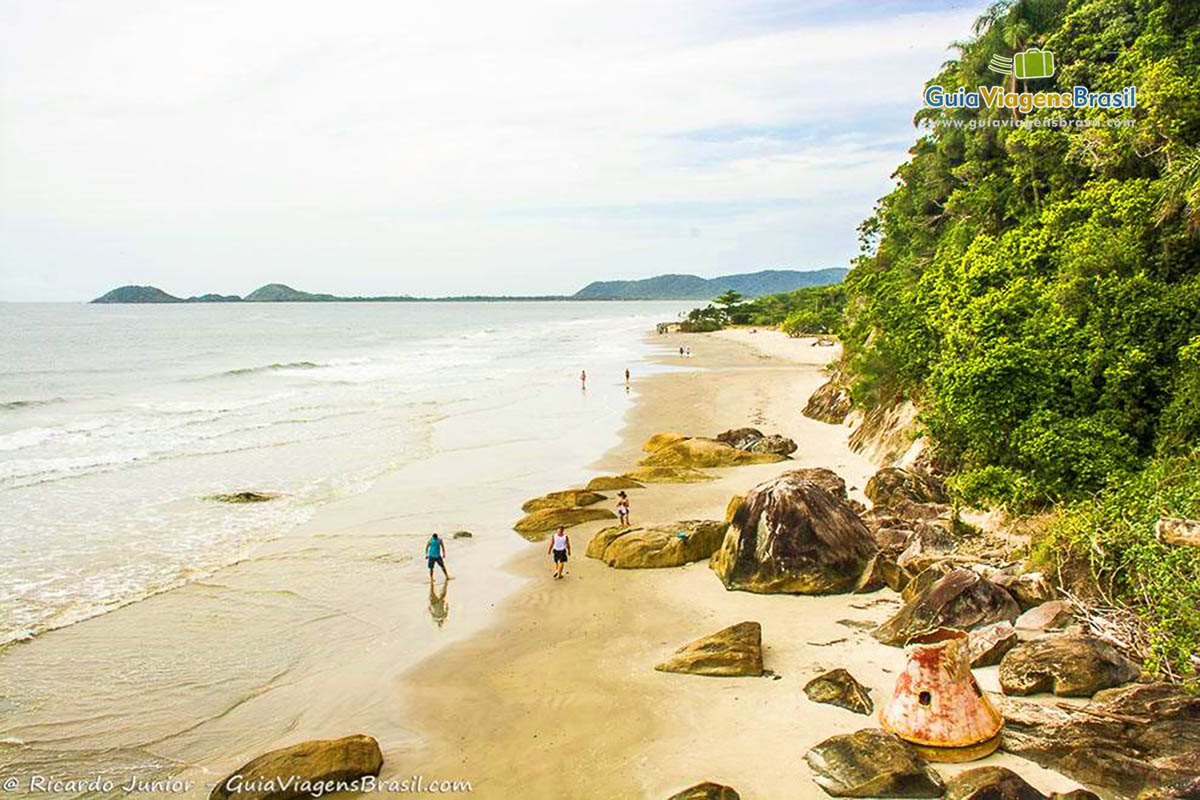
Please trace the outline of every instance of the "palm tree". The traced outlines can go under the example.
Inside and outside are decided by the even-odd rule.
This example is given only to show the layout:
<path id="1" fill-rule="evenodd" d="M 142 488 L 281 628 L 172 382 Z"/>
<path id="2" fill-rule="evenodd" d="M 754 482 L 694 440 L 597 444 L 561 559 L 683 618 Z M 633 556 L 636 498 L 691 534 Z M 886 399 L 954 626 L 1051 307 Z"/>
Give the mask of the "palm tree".
<path id="1" fill-rule="evenodd" d="M 1189 232 L 1195 234 L 1200 228 L 1200 147 L 1185 144 L 1169 161 L 1163 176 L 1163 198 L 1156 218 L 1160 224 L 1176 213 L 1180 211 Z"/>

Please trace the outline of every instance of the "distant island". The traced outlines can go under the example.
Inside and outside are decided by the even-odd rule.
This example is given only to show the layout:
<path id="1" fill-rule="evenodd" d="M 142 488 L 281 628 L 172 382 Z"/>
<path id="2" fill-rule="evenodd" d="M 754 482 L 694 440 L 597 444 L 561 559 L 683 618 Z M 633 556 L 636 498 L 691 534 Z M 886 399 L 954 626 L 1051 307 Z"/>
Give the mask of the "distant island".
<path id="1" fill-rule="evenodd" d="M 243 297 L 236 295 L 206 294 L 184 298 L 175 296 L 153 286 L 128 285 L 114 289 L 90 302 L 101 304 L 164 304 L 252 302 L 475 302 L 597 300 L 708 300 L 732 289 L 747 297 L 755 297 L 809 287 L 840 283 L 848 271 L 841 267 L 813 271 L 773 270 L 725 276 L 710 279 L 692 275 L 672 274 L 637 280 L 594 282 L 572 295 L 516 296 L 494 296 L 478 295 L 443 297 L 391 296 L 341 296 L 301 291 L 280 283 L 266 284 Z"/>
<path id="2" fill-rule="evenodd" d="M 708 279 L 686 274 L 668 274 L 640 280 L 610 281 L 594 281 L 571 297 L 577 300 L 709 300 L 731 289 L 748 298 L 781 293 L 803 288 L 839 284 L 848 272 L 846 268 L 828 268 L 812 271 L 782 270 L 766 270 L 752 273 L 731 275 Z"/>

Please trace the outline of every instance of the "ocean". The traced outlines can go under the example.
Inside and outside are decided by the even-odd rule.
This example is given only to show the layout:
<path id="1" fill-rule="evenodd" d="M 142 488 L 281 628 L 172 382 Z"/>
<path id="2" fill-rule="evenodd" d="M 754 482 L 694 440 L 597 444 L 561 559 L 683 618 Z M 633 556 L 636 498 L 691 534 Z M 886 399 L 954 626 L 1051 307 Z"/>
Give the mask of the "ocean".
<path id="1" fill-rule="evenodd" d="M 209 575 L 311 518 L 322 505 L 362 492 L 383 476 L 433 455 L 440 448 L 483 448 L 509 442 L 559 440 L 564 466 L 597 456 L 594 437 L 615 434 L 614 416 L 624 409 L 623 370 L 637 367 L 648 350 L 642 338 L 657 320 L 674 319 L 686 303 L 522 302 L 466 303 L 128 305 L 0 304 L 0 623 L 0 644 L 33 638 Z M 212 501 L 208 495 L 245 490 L 279 493 L 280 500 L 244 507 Z M 582 401 L 578 374 L 587 369 L 591 395 Z"/>

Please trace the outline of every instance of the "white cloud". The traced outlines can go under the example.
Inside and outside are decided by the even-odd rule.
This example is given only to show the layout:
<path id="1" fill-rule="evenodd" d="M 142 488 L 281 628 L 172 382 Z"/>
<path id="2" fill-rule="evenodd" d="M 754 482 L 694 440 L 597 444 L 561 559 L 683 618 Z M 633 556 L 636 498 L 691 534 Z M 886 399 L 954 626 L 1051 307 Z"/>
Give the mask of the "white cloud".
<path id="1" fill-rule="evenodd" d="M 0 297 L 7 299 L 83 299 L 123 282 L 149 282 L 178 293 L 245 292 L 270 279 L 318 290 L 374 293 L 567 292 L 594 278 L 683 270 L 711 274 L 774 266 L 815 267 L 842 262 L 854 252 L 856 222 L 867 215 L 914 136 L 906 124 L 920 101 L 921 82 L 945 59 L 947 42 L 965 35 L 978 7 L 870 17 L 869 9 L 823 21 L 829 7 L 795 5 L 782 25 L 756 3 L 535 0 L 517 3 L 311 2 L 75 3 L 35 0 L 8 3 L 0 29 Z M 793 198 L 794 206 L 762 210 L 762 201 Z M 586 209 L 635 208 L 618 219 Z M 728 204 L 729 213 L 713 215 L 713 203 Z"/>

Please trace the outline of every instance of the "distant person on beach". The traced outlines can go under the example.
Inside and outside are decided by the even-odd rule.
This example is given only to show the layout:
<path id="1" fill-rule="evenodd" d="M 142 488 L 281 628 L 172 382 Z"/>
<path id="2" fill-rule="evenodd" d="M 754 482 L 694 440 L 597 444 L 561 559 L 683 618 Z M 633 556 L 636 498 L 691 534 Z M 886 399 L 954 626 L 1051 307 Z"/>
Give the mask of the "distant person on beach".
<path id="1" fill-rule="evenodd" d="M 431 537 L 427 544 L 426 552 L 430 581 L 432 583 L 434 579 L 434 569 L 435 565 L 439 566 L 443 572 L 444 576 L 448 581 L 449 576 L 444 563 L 444 542 L 435 531 Z"/>
<path id="2" fill-rule="evenodd" d="M 571 551 L 570 539 L 561 525 L 552 537 L 548 553 L 552 555 L 555 567 L 554 578 L 559 579 L 564 577 L 563 573 Z"/>
<path id="3" fill-rule="evenodd" d="M 681 347 L 680 345 L 679 352 L 680 357 L 683 357 L 685 353 L 685 349 L 682 345 Z"/>
<path id="4" fill-rule="evenodd" d="M 581 372 L 580 376 L 581 384 L 581 388 L 586 391 L 586 385 L 587 375 L 585 370 Z"/>
<path id="5" fill-rule="evenodd" d="M 429 610 L 432 618 L 439 628 L 443 627 L 448 617 L 448 602 L 447 597 L 448 581 L 444 582 L 440 592 L 435 592 L 434 583 L 430 581 Z"/>
<path id="6" fill-rule="evenodd" d="M 631 375 L 630 371 L 627 367 L 624 374 L 625 376 L 625 381 L 627 385 L 630 383 Z"/>
<path id="7" fill-rule="evenodd" d="M 629 519 L 630 515 L 630 507 L 628 497 L 624 491 L 618 491 L 618 498 L 617 508 L 619 519 L 619 524 L 623 526 L 628 527 L 630 523 Z"/>

